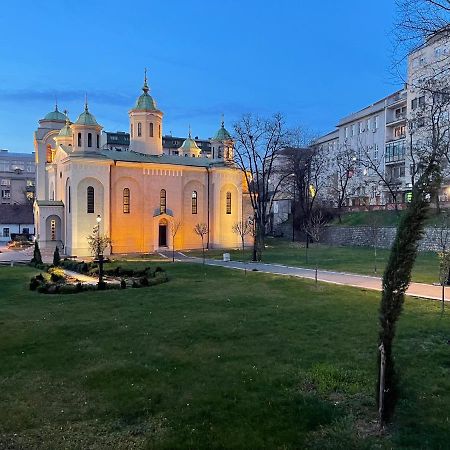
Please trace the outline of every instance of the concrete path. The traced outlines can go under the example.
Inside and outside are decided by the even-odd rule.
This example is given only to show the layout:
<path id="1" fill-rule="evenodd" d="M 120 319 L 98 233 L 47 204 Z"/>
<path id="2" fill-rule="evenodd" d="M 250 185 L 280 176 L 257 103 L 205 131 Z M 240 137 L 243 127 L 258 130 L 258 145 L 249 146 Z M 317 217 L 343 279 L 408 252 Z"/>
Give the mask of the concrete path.
<path id="1" fill-rule="evenodd" d="M 245 268 L 250 271 L 256 269 L 260 272 L 288 276 L 292 276 L 309 279 L 315 279 L 315 270 L 306 268 L 287 266 L 279 264 L 273 264 L 257 263 L 253 262 L 247 263 L 236 261 L 225 262 L 220 260 L 206 259 L 206 265 L 225 267 L 232 269 L 244 270 Z M 343 285 L 372 290 L 381 291 L 382 284 L 381 278 L 371 276 L 340 272 L 322 270 L 318 270 L 317 276 L 318 281 L 340 285 Z M 411 283 L 407 291 L 407 295 L 415 297 L 437 300 L 441 300 L 442 296 L 442 287 L 429 284 L 419 283 Z M 176 261 L 196 263 L 202 263 L 202 258 L 192 257 L 186 255 L 180 252 L 176 252 Z M 450 290 L 448 294 L 446 287 L 445 300 L 450 302 Z M 168 253 L 163 255 L 169 257 Z"/>

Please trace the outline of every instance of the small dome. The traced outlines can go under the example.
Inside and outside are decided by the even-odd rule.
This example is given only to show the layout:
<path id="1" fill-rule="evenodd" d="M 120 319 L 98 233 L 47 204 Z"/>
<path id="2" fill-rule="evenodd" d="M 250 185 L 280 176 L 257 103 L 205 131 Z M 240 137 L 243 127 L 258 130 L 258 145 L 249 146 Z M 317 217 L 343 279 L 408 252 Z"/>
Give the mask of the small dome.
<path id="1" fill-rule="evenodd" d="M 147 83 L 147 79 L 146 70 L 145 71 L 144 84 L 142 88 L 143 92 L 139 97 L 136 102 L 133 110 L 138 111 L 158 111 L 155 101 L 151 95 L 149 95 L 149 88 Z"/>
<path id="2" fill-rule="evenodd" d="M 67 117 L 65 114 L 59 111 L 57 106 L 56 106 L 54 111 L 50 112 L 45 116 L 43 120 L 52 121 L 62 121 L 62 122 L 66 121 Z"/>
<path id="3" fill-rule="evenodd" d="M 67 137 L 72 137 L 72 131 L 70 126 L 70 122 L 68 118 L 66 118 L 66 122 L 65 126 L 61 129 L 58 135 L 58 136 Z"/>
<path id="4" fill-rule="evenodd" d="M 229 132 L 225 129 L 224 125 L 224 121 L 222 121 L 221 126 L 221 127 L 217 132 L 213 139 L 213 140 L 218 141 L 220 141 L 231 140 L 232 138 Z"/>
<path id="5" fill-rule="evenodd" d="M 191 151 L 200 152 L 201 150 L 193 139 L 189 137 L 185 140 L 180 148 L 181 149 L 184 151 L 188 152 Z"/>
<path id="6" fill-rule="evenodd" d="M 98 126 L 98 124 L 94 116 L 88 111 L 88 107 L 86 103 L 84 112 L 80 114 L 75 124 L 79 125 L 83 125 Z"/>

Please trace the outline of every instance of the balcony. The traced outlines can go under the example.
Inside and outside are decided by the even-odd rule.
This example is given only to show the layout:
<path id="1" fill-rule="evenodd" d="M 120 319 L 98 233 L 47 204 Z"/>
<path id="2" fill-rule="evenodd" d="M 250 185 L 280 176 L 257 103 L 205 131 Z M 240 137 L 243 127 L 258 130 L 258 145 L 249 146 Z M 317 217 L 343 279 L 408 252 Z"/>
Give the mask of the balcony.
<path id="1" fill-rule="evenodd" d="M 400 113 L 402 114 L 397 114 L 392 117 L 392 118 L 387 120 L 386 125 L 390 126 L 392 125 L 396 125 L 401 122 L 406 121 L 406 113 Z"/>
<path id="2" fill-rule="evenodd" d="M 402 91 L 387 99 L 387 106 L 390 107 L 397 104 L 402 102 L 406 102 L 407 97 L 407 93 L 406 91 Z"/>

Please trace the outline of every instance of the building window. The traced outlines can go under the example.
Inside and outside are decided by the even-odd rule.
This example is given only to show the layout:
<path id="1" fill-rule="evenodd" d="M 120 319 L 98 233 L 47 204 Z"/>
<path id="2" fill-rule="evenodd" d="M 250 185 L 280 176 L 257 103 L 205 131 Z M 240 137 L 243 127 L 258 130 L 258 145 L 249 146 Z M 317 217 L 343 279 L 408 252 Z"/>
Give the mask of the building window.
<path id="1" fill-rule="evenodd" d="M 92 147 L 92 134 L 90 133 L 88 133 L 88 147 Z"/>
<path id="2" fill-rule="evenodd" d="M 10 237 L 10 229 L 8 228 L 3 228 L 3 237 Z"/>
<path id="3" fill-rule="evenodd" d="M 231 192 L 227 192 L 226 195 L 226 214 L 231 214 Z"/>
<path id="4" fill-rule="evenodd" d="M 348 137 L 348 127 L 345 127 L 344 131 L 344 135 L 347 140 Z"/>
<path id="5" fill-rule="evenodd" d="M 97 134 L 96 139 L 97 148 L 99 148 L 100 141 L 100 137 L 99 134 Z"/>
<path id="6" fill-rule="evenodd" d="M 77 146 L 80 147 L 81 147 L 82 143 L 82 140 L 81 133 L 78 133 L 77 138 Z"/>
<path id="7" fill-rule="evenodd" d="M 379 116 L 377 116 L 379 115 L 375 116 L 375 123 L 374 128 L 376 131 L 379 127 Z"/>
<path id="8" fill-rule="evenodd" d="M 133 124 L 131 124 L 130 127 L 130 133 L 132 139 L 133 137 Z"/>
<path id="9" fill-rule="evenodd" d="M 160 213 L 162 214 L 166 213 L 166 192 L 163 188 L 160 192 Z"/>
<path id="10" fill-rule="evenodd" d="M 11 184 L 11 180 L 9 179 L 2 179 L 1 181 L 1 185 L 4 186 L 10 186 Z M 28 183 L 27 184 L 28 186 Z"/>
<path id="11" fill-rule="evenodd" d="M 51 239 L 52 241 L 56 240 L 56 220 L 52 219 L 50 223 Z"/>
<path id="12" fill-rule="evenodd" d="M 29 230 L 30 229 L 26 227 L 22 229 L 22 233 L 25 234 L 30 234 Z"/>
<path id="13" fill-rule="evenodd" d="M 149 123 L 149 136 L 152 137 L 154 136 L 154 127 L 153 123 Z"/>
<path id="14" fill-rule="evenodd" d="M 197 214 L 197 192 L 193 190 L 191 200 L 191 204 L 192 214 Z"/>
<path id="15" fill-rule="evenodd" d="M 355 133 L 356 127 L 354 123 L 351 127 L 351 136 L 355 136 Z"/>
<path id="16" fill-rule="evenodd" d="M 129 214 L 130 212 L 130 189 L 128 188 L 124 188 L 123 193 L 123 213 Z"/>
<path id="17" fill-rule="evenodd" d="M 46 162 L 49 163 L 52 161 L 52 150 L 50 145 L 47 145 L 46 154 Z"/>
<path id="18" fill-rule="evenodd" d="M 71 188 L 69 185 L 68 190 L 68 212 L 71 213 Z"/>
<path id="19" fill-rule="evenodd" d="M 140 122 L 138 122 L 137 132 L 137 136 L 140 137 L 142 136 L 142 126 Z"/>
<path id="20" fill-rule="evenodd" d="M 161 138 L 161 127 L 160 123 L 158 127 L 159 133 L 159 138 Z"/>
<path id="21" fill-rule="evenodd" d="M 94 203 L 94 188 L 91 186 L 90 185 L 87 189 L 87 213 L 94 213 L 94 208 L 95 204 Z"/>
<path id="22" fill-rule="evenodd" d="M 3 198 L 9 199 L 11 197 L 11 193 L 10 190 L 3 190 L 1 191 L 2 195 L 2 199 Z"/>
<path id="23" fill-rule="evenodd" d="M 360 122 L 358 123 L 359 133 L 360 134 L 362 134 L 364 130 L 363 124 L 364 123 Z"/>

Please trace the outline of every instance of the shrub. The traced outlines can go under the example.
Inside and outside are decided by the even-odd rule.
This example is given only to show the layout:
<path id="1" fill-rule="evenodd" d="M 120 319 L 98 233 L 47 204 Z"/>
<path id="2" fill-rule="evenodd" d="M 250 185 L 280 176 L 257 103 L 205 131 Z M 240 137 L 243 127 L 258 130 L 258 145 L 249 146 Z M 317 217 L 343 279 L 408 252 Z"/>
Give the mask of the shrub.
<path id="1" fill-rule="evenodd" d="M 44 282 L 45 280 L 41 272 L 40 274 L 36 275 L 35 279 L 41 282 Z"/>
<path id="2" fill-rule="evenodd" d="M 53 266 L 58 267 L 60 265 L 61 261 L 59 250 L 58 246 L 57 245 L 54 251 L 53 258 Z"/>
<path id="3" fill-rule="evenodd" d="M 121 279 L 120 285 L 121 289 L 126 289 L 127 286 L 126 283 L 125 279 Z"/>
<path id="4" fill-rule="evenodd" d="M 79 281 L 76 285 L 76 292 L 81 292 L 83 289 L 83 287 L 81 283 Z"/>
<path id="5" fill-rule="evenodd" d="M 140 278 L 140 285 L 143 286 L 149 286 L 149 282 L 148 278 L 144 276 Z"/>
<path id="6" fill-rule="evenodd" d="M 97 286 L 98 290 L 105 290 L 107 287 L 106 283 L 103 281 L 102 281 L 98 283 Z"/>
<path id="7" fill-rule="evenodd" d="M 32 277 L 30 281 L 29 288 L 31 291 L 35 291 L 41 284 L 41 282 L 37 280 L 37 277 Z"/>
<path id="8" fill-rule="evenodd" d="M 42 258 L 38 242 L 39 241 L 35 240 L 33 257 L 30 263 L 31 265 L 35 265 L 35 266 L 44 264 L 43 263 Z"/>

